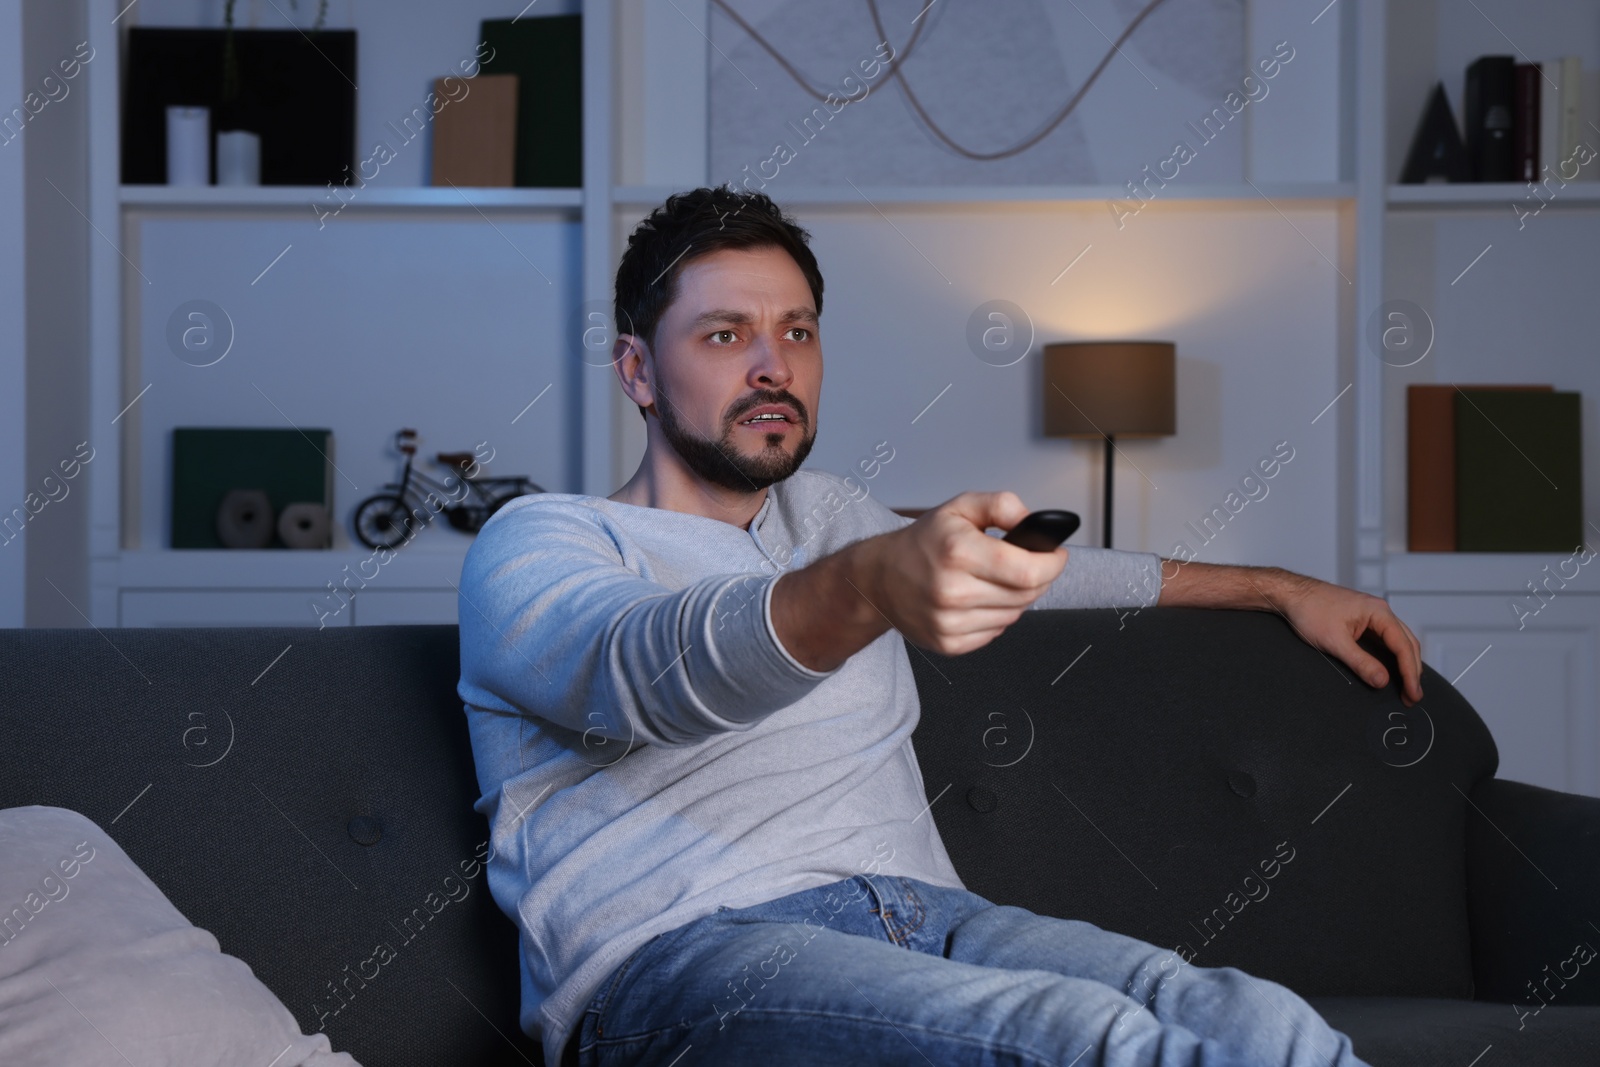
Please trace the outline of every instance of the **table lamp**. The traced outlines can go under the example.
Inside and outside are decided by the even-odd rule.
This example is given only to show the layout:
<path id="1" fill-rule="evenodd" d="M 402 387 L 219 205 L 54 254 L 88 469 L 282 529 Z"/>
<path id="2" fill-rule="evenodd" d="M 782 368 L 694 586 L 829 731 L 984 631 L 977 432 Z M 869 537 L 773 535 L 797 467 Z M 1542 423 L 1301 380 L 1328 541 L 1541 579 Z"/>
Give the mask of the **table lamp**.
<path id="1" fill-rule="evenodd" d="M 1096 341 L 1047 344 L 1044 348 L 1044 434 L 1049 437 L 1090 437 L 1104 440 L 1104 470 L 1103 547 L 1112 547 L 1113 461 L 1114 438 L 1169 436 L 1175 434 L 1175 343 L 1154 341 Z"/>

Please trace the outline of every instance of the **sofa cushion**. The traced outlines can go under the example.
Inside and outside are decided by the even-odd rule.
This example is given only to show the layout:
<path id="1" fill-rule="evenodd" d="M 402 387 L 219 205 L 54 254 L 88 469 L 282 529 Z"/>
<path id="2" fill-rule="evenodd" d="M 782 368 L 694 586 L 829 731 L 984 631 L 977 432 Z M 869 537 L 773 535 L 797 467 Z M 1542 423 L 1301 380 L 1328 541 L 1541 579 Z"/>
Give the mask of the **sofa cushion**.
<path id="1" fill-rule="evenodd" d="M 278 1067 L 359 1067 L 349 1054 L 332 1052 L 326 1034 L 303 1035 L 290 1012 L 240 959 L 223 954 L 211 933 L 193 926 L 98 825 L 77 812 L 55 807 L 31 806 L 0 810 L 0 958 L 0 1062 L 12 1067 L 44 1067 L 69 1063 L 81 1067 L 131 1063 L 185 1067 L 271 1062 Z"/>
<path id="2" fill-rule="evenodd" d="M 1446 999 L 1339 997 L 1310 998 L 1309 1002 L 1335 1029 L 1351 1037 L 1357 1056 L 1374 1067 L 1486 1067 L 1492 1065 L 1528 1065 L 1532 1067 L 1593 1067 L 1597 1059 L 1596 1034 L 1600 1032 L 1600 1006 L 1547 1006 L 1536 1014 L 1519 1014 L 1511 1004 Z"/>
<path id="3" fill-rule="evenodd" d="M 957 870 L 970 889 L 994 901 L 1087 921 L 1179 951 L 1201 966 L 1233 965 L 1308 995 L 1471 996 L 1472 989 L 1463 849 L 1465 796 L 1496 768 L 1497 754 L 1485 725 L 1463 698 L 1429 668 L 1419 709 L 1403 708 L 1390 656 L 1391 684 L 1378 691 L 1299 639 L 1282 617 L 1270 612 L 1151 607 L 1140 612 L 1032 610 L 990 645 L 956 658 L 910 650 L 923 706 L 914 742 L 934 817 Z"/>
<path id="4" fill-rule="evenodd" d="M 376 627 L 0 631 L 0 733 L 7 741 L 0 807 L 42 803 L 85 813 L 107 830 L 189 920 L 215 935 L 223 950 L 243 960 L 290 1010 L 304 1033 L 326 1032 L 333 1046 L 368 1064 L 427 1067 L 440 1063 L 539 1062 L 541 1046 L 521 1032 L 518 931 L 490 896 L 480 862 L 487 853 L 487 821 L 472 808 L 479 795 L 461 700 L 458 629 L 452 625 Z"/>

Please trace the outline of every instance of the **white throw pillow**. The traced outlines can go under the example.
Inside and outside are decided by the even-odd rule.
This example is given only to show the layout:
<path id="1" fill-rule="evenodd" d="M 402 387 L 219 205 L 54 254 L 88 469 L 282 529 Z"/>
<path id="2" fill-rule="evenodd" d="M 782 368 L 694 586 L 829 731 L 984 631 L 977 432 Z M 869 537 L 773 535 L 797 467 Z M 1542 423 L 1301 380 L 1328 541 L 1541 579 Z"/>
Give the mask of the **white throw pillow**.
<path id="1" fill-rule="evenodd" d="M 214 935 L 191 924 L 113 840 L 87 816 L 59 807 L 29 806 L 0 810 L 0 1063 L 12 1067 L 128 1067 L 207 1067 L 360 1067 L 347 1053 L 333 1053 L 326 1033 L 304 1036 L 291 1013 L 242 960 L 222 953 Z"/>

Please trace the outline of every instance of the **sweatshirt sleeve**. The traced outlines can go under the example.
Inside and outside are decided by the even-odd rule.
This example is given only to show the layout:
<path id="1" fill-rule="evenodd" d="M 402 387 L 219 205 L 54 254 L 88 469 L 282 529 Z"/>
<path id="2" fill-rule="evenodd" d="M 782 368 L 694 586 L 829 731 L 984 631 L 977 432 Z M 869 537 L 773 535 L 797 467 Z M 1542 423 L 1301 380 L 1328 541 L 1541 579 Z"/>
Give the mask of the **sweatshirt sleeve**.
<path id="1" fill-rule="evenodd" d="M 799 663 L 779 643 L 770 619 L 770 596 L 779 575 L 749 573 L 713 576 L 673 591 L 624 566 L 622 554 L 599 523 L 557 506 L 537 504 L 505 511 L 483 527 L 466 557 L 459 592 L 461 679 L 457 691 L 466 703 L 493 710 L 532 715 L 585 735 L 586 744 L 600 743 L 599 738 L 668 746 L 692 744 L 719 732 L 747 729 L 763 717 L 799 699 L 834 672 L 817 672 Z"/>
<path id="2" fill-rule="evenodd" d="M 1069 608 L 1139 608 L 1155 606 L 1161 587 L 1161 558 L 1157 553 L 1127 551 L 1088 546 L 1068 545 L 1068 564 L 1047 590 L 1030 605 L 1030 609 Z M 903 528 L 914 521 L 874 501 L 869 506 L 875 509 L 883 532 Z"/>
<path id="3" fill-rule="evenodd" d="M 1141 608 L 1155 606 L 1161 587 L 1161 560 L 1158 554 L 1085 546 L 1067 545 L 1068 561 L 1062 572 L 1042 595 L 1030 605 L 1030 609 L 1073 608 Z"/>

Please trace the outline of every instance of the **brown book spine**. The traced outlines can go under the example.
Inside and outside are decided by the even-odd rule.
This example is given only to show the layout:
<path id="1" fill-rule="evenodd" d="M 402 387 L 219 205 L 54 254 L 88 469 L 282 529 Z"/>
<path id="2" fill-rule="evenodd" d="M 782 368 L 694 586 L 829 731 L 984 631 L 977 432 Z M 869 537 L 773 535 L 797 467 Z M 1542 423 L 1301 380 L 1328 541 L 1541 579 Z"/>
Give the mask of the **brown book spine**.
<path id="1" fill-rule="evenodd" d="M 481 74 L 465 79 L 449 76 L 435 80 L 431 185 L 437 186 L 512 187 L 514 179 L 518 78 L 516 74 Z"/>
<path id="2" fill-rule="evenodd" d="M 1455 550 L 1455 515 L 1453 386 L 1414 385 L 1407 388 L 1407 550 L 1411 552 L 1450 551 Z"/>

